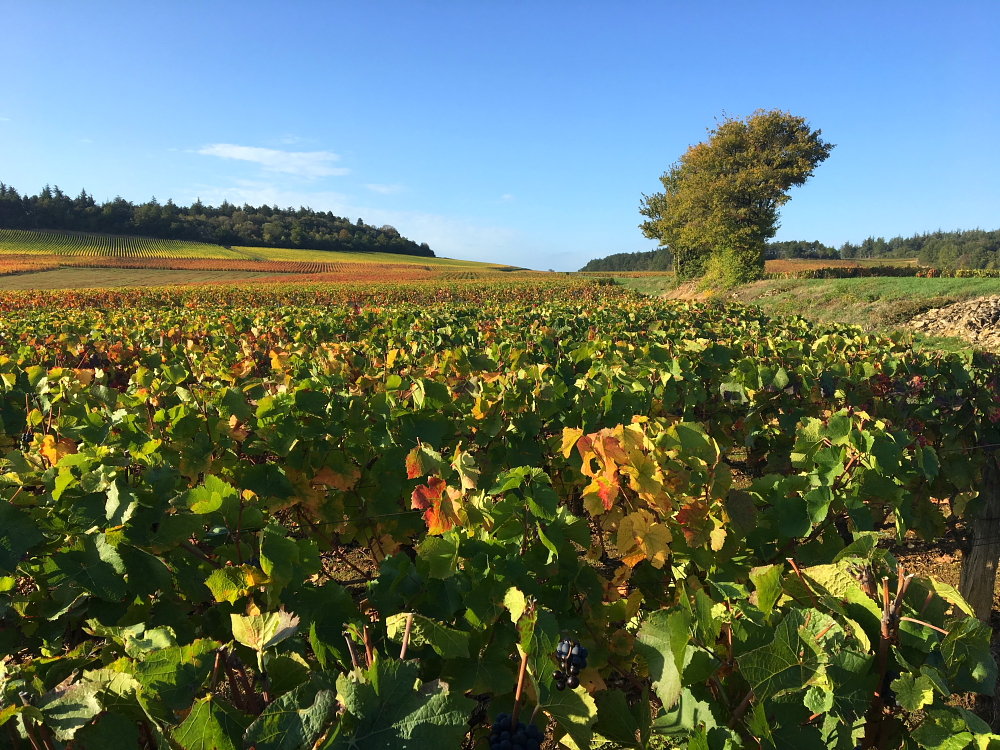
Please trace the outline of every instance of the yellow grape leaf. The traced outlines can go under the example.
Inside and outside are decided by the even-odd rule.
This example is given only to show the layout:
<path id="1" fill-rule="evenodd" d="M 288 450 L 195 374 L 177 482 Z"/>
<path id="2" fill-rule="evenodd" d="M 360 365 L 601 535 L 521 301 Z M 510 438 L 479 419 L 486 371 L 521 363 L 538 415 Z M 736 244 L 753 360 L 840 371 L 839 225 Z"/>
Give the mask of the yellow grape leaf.
<path id="1" fill-rule="evenodd" d="M 330 467 L 324 466 L 315 475 L 311 481 L 312 485 L 317 485 L 322 484 L 346 492 L 353 489 L 360 477 L 360 470 L 354 467 L 346 473 L 340 473 L 335 471 Z"/>
<path id="2" fill-rule="evenodd" d="M 400 349 L 393 348 L 388 351 L 386 361 L 386 367 L 391 368 L 394 364 L 400 352 Z"/>
<path id="3" fill-rule="evenodd" d="M 227 602 L 234 603 L 241 597 L 246 595 L 250 590 L 263 584 L 268 580 L 262 571 L 255 567 L 248 565 L 236 566 L 227 566 L 214 570 L 205 582 L 217 602 Z"/>
<path id="4" fill-rule="evenodd" d="M 636 546 L 642 553 L 642 557 L 649 560 L 654 567 L 658 569 L 662 568 L 668 559 L 670 551 L 669 545 L 672 540 L 672 536 L 666 525 L 658 522 L 652 514 L 645 510 L 641 510 L 624 517 L 619 525 L 618 547 L 621 552 L 629 555 L 629 559 L 633 559 L 632 550 Z"/>
<path id="5" fill-rule="evenodd" d="M 467 452 L 462 452 L 460 446 L 455 452 L 452 463 L 452 467 L 461 479 L 461 488 L 464 490 L 476 489 L 481 470 L 479 470 L 472 455 Z"/>
<path id="6" fill-rule="evenodd" d="M 710 534 L 710 539 L 711 549 L 716 552 L 720 551 L 723 547 L 726 539 L 727 533 L 724 527 L 717 525 L 715 529 Z"/>
<path id="7" fill-rule="evenodd" d="M 86 386 L 90 385 L 93 380 L 95 373 L 94 369 L 75 369 L 74 372 L 81 385 Z"/>
<path id="8" fill-rule="evenodd" d="M 41 454 L 49 461 L 50 465 L 55 466 L 64 456 L 77 453 L 77 447 L 74 441 L 64 438 L 57 440 L 54 435 L 50 434 L 44 436 L 40 450 Z"/>
<path id="9" fill-rule="evenodd" d="M 568 459 L 570 457 L 573 448 L 582 436 L 584 431 L 582 429 L 565 427 L 563 430 L 561 447 L 561 451 L 564 457 Z"/>

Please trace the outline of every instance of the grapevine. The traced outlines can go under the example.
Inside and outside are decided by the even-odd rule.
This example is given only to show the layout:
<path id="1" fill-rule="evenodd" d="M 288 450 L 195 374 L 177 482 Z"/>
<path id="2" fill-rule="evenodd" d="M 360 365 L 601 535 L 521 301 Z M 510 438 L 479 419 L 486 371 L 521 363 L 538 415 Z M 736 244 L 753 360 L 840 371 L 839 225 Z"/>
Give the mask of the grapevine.
<path id="1" fill-rule="evenodd" d="M 319 748 L 428 747 L 534 748 L 543 739 L 583 748 L 600 741 L 638 749 L 660 734 L 711 749 L 767 746 L 944 748 L 950 736 L 987 748 L 999 738 L 967 707 L 970 694 L 992 694 L 996 677 L 989 634 L 956 590 L 912 575 L 884 548 L 883 539 L 938 538 L 949 525 L 975 519 L 978 474 L 999 442 L 997 359 L 914 351 L 904 339 L 762 315 L 752 308 L 646 299 L 589 280 L 505 279 L 352 284 L 265 284 L 0 295 L 0 746 L 12 748 L 175 747 Z"/>

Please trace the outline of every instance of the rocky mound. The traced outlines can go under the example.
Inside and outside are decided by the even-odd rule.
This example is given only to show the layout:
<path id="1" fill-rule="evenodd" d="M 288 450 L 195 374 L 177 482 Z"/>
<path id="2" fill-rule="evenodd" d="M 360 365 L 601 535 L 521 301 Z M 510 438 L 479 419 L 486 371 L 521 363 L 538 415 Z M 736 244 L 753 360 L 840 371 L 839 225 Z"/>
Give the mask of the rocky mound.
<path id="1" fill-rule="evenodd" d="M 1000 349 L 1000 296 L 989 296 L 961 302 L 939 308 L 929 310 L 913 318 L 908 326 L 924 334 L 935 336 L 954 336 L 963 338 L 984 349 Z"/>

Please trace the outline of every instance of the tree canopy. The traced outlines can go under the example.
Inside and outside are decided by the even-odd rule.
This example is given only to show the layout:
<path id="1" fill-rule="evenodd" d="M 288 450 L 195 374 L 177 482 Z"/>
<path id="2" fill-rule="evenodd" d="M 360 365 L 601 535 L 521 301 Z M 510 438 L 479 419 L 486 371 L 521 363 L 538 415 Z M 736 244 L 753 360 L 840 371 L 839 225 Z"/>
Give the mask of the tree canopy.
<path id="1" fill-rule="evenodd" d="M 15 189 L 0 182 L 0 229 L 77 231 L 197 241 L 227 245 L 297 248 L 328 250 L 382 252 L 434 257 L 434 253 L 426 243 L 419 244 L 402 236 L 394 227 L 387 225 L 378 227 L 336 216 L 331 212 L 315 211 L 309 208 L 237 205 L 225 201 L 218 207 L 203 204 L 200 199 L 190 206 L 180 206 L 169 200 L 162 205 L 154 198 L 147 203 L 136 204 L 119 197 L 100 204 L 84 190 L 74 199 L 57 188 L 46 187 L 37 195 L 22 195 Z"/>
<path id="2" fill-rule="evenodd" d="M 665 191 L 642 197 L 640 212 L 646 219 L 640 226 L 644 234 L 671 248 L 678 277 L 692 279 L 709 274 L 723 285 L 755 280 L 763 274 L 766 244 L 778 228 L 778 209 L 790 199 L 789 188 L 804 184 L 818 165 L 828 157 L 834 145 L 821 140 L 821 130 L 812 130 L 805 119 L 779 110 L 758 110 L 744 120 L 726 116 L 709 134 L 708 140 L 692 146 L 660 179 Z"/>

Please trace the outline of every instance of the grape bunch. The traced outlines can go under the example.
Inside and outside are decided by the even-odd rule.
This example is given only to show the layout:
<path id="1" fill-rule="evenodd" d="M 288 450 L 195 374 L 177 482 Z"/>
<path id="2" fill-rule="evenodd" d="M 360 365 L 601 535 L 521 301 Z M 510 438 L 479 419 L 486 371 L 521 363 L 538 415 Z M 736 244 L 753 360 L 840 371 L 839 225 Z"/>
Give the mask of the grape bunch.
<path id="1" fill-rule="evenodd" d="M 523 722 L 519 722 L 513 727 L 511 716 L 501 712 L 492 726 L 489 738 L 490 750 L 539 750 L 544 735 L 534 723 L 526 726 Z"/>
<path id="2" fill-rule="evenodd" d="M 561 691 L 568 687 L 574 690 L 579 684 L 579 675 L 581 670 L 587 667 L 588 650 L 575 640 L 563 639 L 558 645 L 556 653 L 559 664 L 561 668 L 553 673 L 556 688 Z"/>

